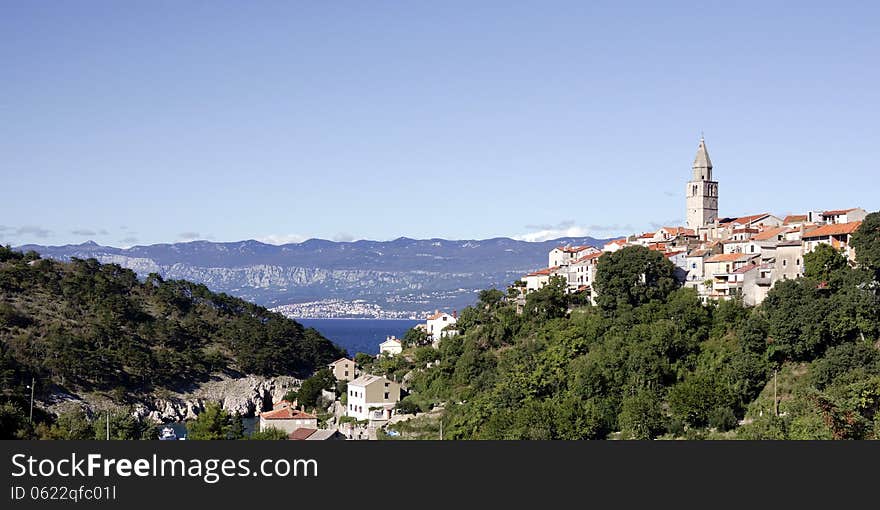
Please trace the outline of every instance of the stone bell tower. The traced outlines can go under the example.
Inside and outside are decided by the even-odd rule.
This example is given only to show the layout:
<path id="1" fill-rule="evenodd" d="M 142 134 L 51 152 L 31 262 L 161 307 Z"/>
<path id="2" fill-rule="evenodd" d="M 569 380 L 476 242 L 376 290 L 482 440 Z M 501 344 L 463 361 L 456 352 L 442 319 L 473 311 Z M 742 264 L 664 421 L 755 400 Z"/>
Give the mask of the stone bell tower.
<path id="1" fill-rule="evenodd" d="M 692 178 L 687 184 L 686 193 L 686 219 L 687 227 L 695 230 L 713 223 L 718 219 L 718 182 L 713 180 L 712 173 L 713 168 L 708 153 L 704 139 L 701 137 L 692 169 L 693 173 Z"/>

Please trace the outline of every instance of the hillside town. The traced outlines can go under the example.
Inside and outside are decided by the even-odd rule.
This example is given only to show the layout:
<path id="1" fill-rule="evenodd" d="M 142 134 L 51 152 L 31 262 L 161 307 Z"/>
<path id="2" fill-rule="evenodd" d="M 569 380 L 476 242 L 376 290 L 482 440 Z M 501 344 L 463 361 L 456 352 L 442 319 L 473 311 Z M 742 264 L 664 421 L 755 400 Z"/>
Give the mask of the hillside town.
<path id="1" fill-rule="evenodd" d="M 596 293 L 594 286 L 600 257 L 605 253 L 613 253 L 627 246 L 641 246 L 660 252 L 675 265 L 677 276 L 682 285 L 695 289 L 702 301 L 741 298 L 744 304 L 752 306 L 761 303 L 776 282 L 801 277 L 804 272 L 804 255 L 812 251 L 820 244 L 827 244 L 838 250 L 853 264 L 857 257 L 850 245 L 850 237 L 859 227 L 868 212 L 858 207 L 843 209 L 817 209 L 781 217 L 768 212 L 732 217 L 719 215 L 719 182 L 713 179 L 713 167 L 705 141 L 701 138 L 692 167 L 692 175 L 686 186 L 686 226 L 665 226 L 655 231 L 635 234 L 608 242 L 601 249 L 590 246 L 559 246 L 549 252 L 547 267 L 525 274 L 515 286 L 520 289 L 520 304 L 524 304 L 524 296 L 547 285 L 554 276 L 564 279 L 568 293 L 587 293 L 591 302 L 595 303 Z"/>
<path id="2" fill-rule="evenodd" d="M 640 246 L 660 253 L 675 266 L 675 274 L 681 285 L 694 289 L 702 301 L 740 299 L 747 306 L 759 305 L 776 282 L 798 278 L 804 275 L 804 256 L 821 244 L 828 244 L 840 252 L 853 265 L 857 256 L 850 244 L 850 239 L 868 213 L 862 208 L 808 210 L 802 213 L 778 216 L 768 212 L 732 217 L 719 215 L 719 182 L 713 179 L 713 167 L 705 142 L 701 137 L 692 168 L 692 175 L 685 188 L 686 225 L 665 227 L 609 241 L 600 248 L 592 246 L 557 246 L 548 253 L 548 266 L 526 274 L 509 288 L 520 314 L 525 303 L 525 296 L 546 286 L 556 277 L 562 280 L 568 293 L 584 293 L 590 302 L 596 303 L 595 283 L 601 257 L 629 246 Z M 328 366 L 337 383 L 344 383 L 345 393 L 338 398 L 329 390 L 323 396 L 333 414 L 332 423 L 319 428 L 318 416 L 297 409 L 295 402 L 282 401 L 260 416 L 260 429 L 273 427 L 288 433 L 290 439 L 320 440 L 335 439 L 377 439 L 378 434 L 394 433 L 386 426 L 412 417 L 397 410 L 397 405 L 407 393 L 406 382 L 367 372 L 355 359 L 340 358 Z M 436 310 L 414 328 L 422 337 L 424 346 L 438 347 L 441 340 L 457 334 L 457 314 Z M 378 345 L 377 360 L 401 356 L 406 348 L 405 342 L 390 335 Z"/>
<path id="3" fill-rule="evenodd" d="M 397 405 L 406 393 L 405 383 L 365 371 L 362 364 L 344 356 L 331 363 L 327 367 L 343 393 L 338 399 L 333 391 L 323 390 L 321 397 L 327 409 L 331 411 L 332 417 L 322 425 L 317 414 L 308 413 L 294 400 L 282 400 L 273 404 L 273 409 L 259 414 L 259 430 L 264 432 L 271 428 L 281 431 L 291 440 L 367 440 L 376 439 L 384 426 L 409 417 L 404 413 L 397 413 Z M 441 339 L 456 335 L 457 312 L 451 314 L 437 310 L 413 328 L 421 333 L 423 346 L 438 347 Z M 403 354 L 404 342 L 393 336 L 389 336 L 378 345 L 379 354 L 373 359 L 388 359 Z"/>

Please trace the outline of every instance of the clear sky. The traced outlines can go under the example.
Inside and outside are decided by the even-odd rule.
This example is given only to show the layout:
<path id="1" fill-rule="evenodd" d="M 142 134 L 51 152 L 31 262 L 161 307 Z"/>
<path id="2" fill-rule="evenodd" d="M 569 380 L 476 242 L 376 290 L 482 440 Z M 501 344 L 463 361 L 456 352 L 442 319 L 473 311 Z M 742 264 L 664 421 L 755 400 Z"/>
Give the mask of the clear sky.
<path id="1" fill-rule="evenodd" d="M 720 183 L 721 216 L 853 207 L 880 208 L 878 177 L 880 69 L 880 2 L 808 2 L 518 2 L 504 1 L 381 2 L 196 2 L 1 2 L 0 10 L 0 243 L 67 244 L 90 240 L 114 247 L 195 239 L 293 241 L 309 238 L 386 240 L 398 237 L 469 239 L 512 235 L 530 239 L 567 234 L 604 237 L 683 222 L 685 185 L 702 130 Z"/>

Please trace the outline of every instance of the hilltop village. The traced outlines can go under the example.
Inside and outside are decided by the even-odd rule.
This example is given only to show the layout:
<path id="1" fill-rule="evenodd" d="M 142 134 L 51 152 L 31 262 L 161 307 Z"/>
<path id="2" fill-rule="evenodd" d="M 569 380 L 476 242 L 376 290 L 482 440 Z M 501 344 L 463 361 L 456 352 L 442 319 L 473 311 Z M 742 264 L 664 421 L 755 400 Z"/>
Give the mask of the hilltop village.
<path id="1" fill-rule="evenodd" d="M 567 293 L 582 295 L 595 306 L 597 294 L 594 287 L 601 257 L 629 246 L 639 246 L 662 253 L 675 266 L 675 276 L 683 286 L 695 289 L 701 301 L 741 299 L 745 306 L 759 305 L 776 282 L 804 277 L 804 256 L 821 244 L 833 246 L 852 266 L 857 258 L 849 239 L 868 214 L 864 209 L 814 210 L 782 217 L 767 212 L 738 217 L 719 216 L 719 183 L 713 179 L 713 168 L 705 142 L 701 138 L 692 168 L 692 175 L 686 186 L 686 225 L 667 227 L 610 241 L 600 248 L 589 246 L 558 246 L 548 253 L 548 267 L 527 274 L 509 286 L 506 300 L 516 301 L 516 314 L 522 314 L 528 295 L 545 287 L 555 278 L 562 280 Z M 284 401 L 260 416 L 261 429 L 279 428 L 292 439 L 374 439 L 394 434 L 393 424 L 412 418 L 414 413 L 401 400 L 407 393 L 407 377 L 390 376 L 388 367 L 401 358 L 416 358 L 428 369 L 440 359 L 423 353 L 437 350 L 442 339 L 457 335 L 457 313 L 449 314 L 438 310 L 413 329 L 416 340 L 389 337 L 378 346 L 379 356 L 372 357 L 360 354 L 353 359 L 343 357 L 328 366 L 339 392 L 324 391 L 325 402 L 333 416 L 331 431 L 319 428 L 318 416 L 296 410 L 296 403 Z M 423 351 L 417 357 L 410 348 Z"/>
<path id="2" fill-rule="evenodd" d="M 546 286 L 554 276 L 564 278 L 569 293 L 586 293 L 595 305 L 596 294 L 593 284 L 596 278 L 599 258 L 604 253 L 612 253 L 626 246 L 638 245 L 660 252 L 676 266 L 676 274 L 681 284 L 696 289 L 702 301 L 739 298 L 748 306 L 760 304 L 777 281 L 800 278 L 804 273 L 804 255 L 812 251 L 820 244 L 828 244 L 840 251 L 853 264 L 856 255 L 850 245 L 850 236 L 856 231 L 867 214 L 863 208 L 828 210 L 812 210 L 799 214 L 780 217 L 767 212 L 737 217 L 719 216 L 719 183 L 713 179 L 713 167 L 704 139 L 701 138 L 692 168 L 692 176 L 685 189 L 686 207 L 686 226 L 671 226 L 610 241 L 600 249 L 590 246 L 559 246 L 549 252 L 548 267 L 527 274 L 514 285 L 521 290 L 519 302 L 523 305 L 525 295 Z"/>

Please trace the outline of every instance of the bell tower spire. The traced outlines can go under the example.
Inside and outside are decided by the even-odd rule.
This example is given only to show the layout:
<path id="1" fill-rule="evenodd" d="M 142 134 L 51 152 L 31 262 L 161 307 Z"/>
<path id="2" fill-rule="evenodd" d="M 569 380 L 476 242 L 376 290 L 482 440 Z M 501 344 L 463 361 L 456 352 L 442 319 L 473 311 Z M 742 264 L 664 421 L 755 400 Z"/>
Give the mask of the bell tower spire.
<path id="1" fill-rule="evenodd" d="M 688 182 L 686 192 L 686 208 L 687 227 L 697 229 L 715 222 L 718 218 L 718 182 L 713 180 L 712 172 L 713 168 L 703 136 L 701 136 L 692 168 L 692 179 Z"/>

